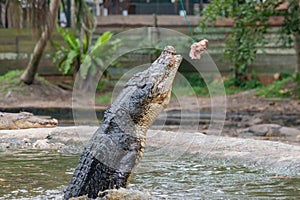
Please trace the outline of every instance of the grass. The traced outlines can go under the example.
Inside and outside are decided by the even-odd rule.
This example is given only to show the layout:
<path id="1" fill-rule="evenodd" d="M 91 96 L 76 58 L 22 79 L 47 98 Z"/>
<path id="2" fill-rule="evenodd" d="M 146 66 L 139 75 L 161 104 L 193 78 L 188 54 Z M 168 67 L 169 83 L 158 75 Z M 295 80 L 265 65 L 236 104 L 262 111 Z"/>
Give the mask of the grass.
<path id="1" fill-rule="evenodd" d="M 4 82 L 3 81 L 7 82 L 14 83 L 13 81 L 16 77 L 20 77 L 23 72 L 22 70 L 14 70 L 10 71 L 5 74 L 0 76 L 0 82 Z"/>
<path id="2" fill-rule="evenodd" d="M 229 94 L 234 94 L 249 90 L 258 88 L 262 87 L 262 83 L 259 82 L 255 76 L 250 80 L 240 80 L 235 78 L 229 77 L 222 77 L 221 79 L 207 78 L 206 83 L 203 78 L 199 76 L 199 74 L 191 74 L 186 73 L 188 74 L 184 74 L 185 78 L 189 81 L 189 83 L 193 89 L 194 93 L 197 95 L 203 96 L 205 97 L 219 95 L 224 95 L 224 93 Z"/>
<path id="3" fill-rule="evenodd" d="M 177 87 L 173 87 L 172 90 L 172 97 L 187 96 L 193 96 L 195 94 L 195 90 L 194 92 L 193 88 L 181 86 Z"/>
<path id="4" fill-rule="evenodd" d="M 300 73 L 299 71 L 295 77 L 295 81 L 296 85 L 295 89 L 295 93 L 298 99 L 300 100 Z"/>
<path id="5" fill-rule="evenodd" d="M 234 94 L 249 90 L 261 88 L 263 86 L 261 82 L 258 81 L 256 77 L 250 80 L 240 80 L 235 78 L 229 77 L 228 77 L 223 80 L 225 89 L 226 90 L 226 94 Z"/>
<path id="6" fill-rule="evenodd" d="M 21 92 L 22 91 L 21 87 L 23 83 L 20 81 L 20 77 L 23 72 L 22 70 L 13 70 L 1 76 L 0 77 L 1 91 L 5 93 L 9 91 Z"/>
<path id="7" fill-rule="evenodd" d="M 51 85 L 49 81 L 42 77 L 37 74 L 36 73 L 35 79 L 42 83 L 42 85 L 49 86 Z"/>
<path id="8" fill-rule="evenodd" d="M 0 76 L 0 81 L 1 89 L 0 87 L 1 92 L 5 93 L 10 92 L 16 92 L 21 93 L 27 96 L 28 95 L 28 90 L 24 89 L 28 86 L 20 80 L 20 76 L 23 74 L 24 70 L 11 70 L 5 74 Z M 41 82 L 42 85 L 49 86 L 50 84 L 47 80 L 37 74 L 35 78 L 40 82 Z"/>
<path id="9" fill-rule="evenodd" d="M 111 99 L 111 93 L 107 92 L 105 93 L 96 95 L 95 99 L 95 103 L 97 104 L 110 103 Z"/>
<path id="10" fill-rule="evenodd" d="M 194 92 L 191 92 L 183 87 L 179 88 L 174 88 L 174 91 L 178 91 L 177 96 L 182 94 L 185 95 L 191 95 L 196 94 L 205 97 L 219 95 L 224 95 L 223 84 L 225 90 L 228 95 L 250 90 L 255 89 L 258 96 L 263 96 L 267 98 L 296 98 L 300 99 L 300 74 L 294 77 L 289 73 L 282 72 L 280 75 L 280 79 L 274 82 L 267 86 L 263 86 L 261 82 L 259 82 L 256 76 L 252 75 L 252 79 L 248 80 L 241 80 L 230 77 L 224 77 L 220 80 L 215 80 L 211 79 L 211 81 L 207 83 L 197 74 L 184 74 L 185 77 L 189 82 Z"/>
<path id="11" fill-rule="evenodd" d="M 259 96 L 263 96 L 267 98 L 285 98 L 292 97 L 294 85 L 295 83 L 292 77 L 288 77 L 281 80 L 276 81 L 269 85 L 265 87 L 257 89 L 256 94 Z"/>

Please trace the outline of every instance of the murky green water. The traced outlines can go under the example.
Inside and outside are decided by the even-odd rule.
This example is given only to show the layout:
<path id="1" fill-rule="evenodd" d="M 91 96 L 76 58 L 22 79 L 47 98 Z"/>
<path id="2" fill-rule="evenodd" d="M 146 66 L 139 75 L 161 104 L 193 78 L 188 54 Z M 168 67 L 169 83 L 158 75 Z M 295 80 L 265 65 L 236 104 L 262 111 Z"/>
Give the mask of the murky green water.
<path id="1" fill-rule="evenodd" d="M 146 153 L 142 161 L 138 167 L 129 187 L 135 189 L 142 190 L 150 193 L 154 199 L 298 199 L 300 196 L 300 177 L 295 176 L 289 177 L 276 177 L 276 174 L 270 174 L 263 170 L 245 166 L 238 166 L 233 163 L 227 162 L 221 160 L 201 159 L 196 156 L 185 155 L 180 157 L 177 161 L 166 161 L 162 155 L 157 161 L 152 158 L 156 155 Z M 61 192 L 70 179 L 73 168 L 77 165 L 78 155 L 63 155 L 54 151 L 48 151 L 18 150 L 18 151 L 0 152 L 0 199 L 59 199 L 61 196 Z"/>
<path id="2" fill-rule="evenodd" d="M 54 151 L 38 150 L 20 150 L 16 151 L 0 152 L 0 164 L 1 168 L 0 175 L 0 198 L 7 199 L 24 198 L 33 199 L 33 197 L 37 199 L 49 199 L 57 197 L 63 187 L 68 181 L 68 180 L 71 175 L 72 167 L 75 166 L 78 160 L 78 156 L 68 156 L 62 155 Z"/>

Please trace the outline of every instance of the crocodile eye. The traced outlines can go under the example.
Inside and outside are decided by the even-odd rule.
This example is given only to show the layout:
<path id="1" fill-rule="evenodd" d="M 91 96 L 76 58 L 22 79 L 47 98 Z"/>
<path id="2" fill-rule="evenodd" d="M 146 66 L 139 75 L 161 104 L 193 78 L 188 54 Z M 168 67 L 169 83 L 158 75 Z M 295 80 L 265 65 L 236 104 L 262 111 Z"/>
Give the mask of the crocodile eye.
<path id="1" fill-rule="evenodd" d="M 169 51 L 165 50 L 164 49 L 164 53 L 167 53 L 172 55 L 176 55 L 176 53 L 174 52 Z"/>
<path id="2" fill-rule="evenodd" d="M 166 46 L 163 51 L 165 53 L 171 54 L 172 55 L 176 55 L 176 51 L 174 47 L 170 46 Z"/>

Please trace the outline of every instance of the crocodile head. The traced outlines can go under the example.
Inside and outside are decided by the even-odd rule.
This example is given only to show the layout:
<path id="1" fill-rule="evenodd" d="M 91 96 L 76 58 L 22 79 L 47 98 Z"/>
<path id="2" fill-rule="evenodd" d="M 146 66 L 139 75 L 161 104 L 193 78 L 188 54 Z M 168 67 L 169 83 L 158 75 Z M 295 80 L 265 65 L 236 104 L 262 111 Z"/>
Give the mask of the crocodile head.
<path id="1" fill-rule="evenodd" d="M 124 91 L 119 95 L 119 99 L 117 98 L 115 102 L 118 102 L 118 105 L 122 104 L 122 100 L 129 99 L 125 102 L 129 104 L 128 114 L 135 124 L 142 128 L 148 128 L 153 122 L 156 118 L 159 113 L 167 106 L 170 100 L 172 87 L 173 82 L 178 69 L 180 65 L 182 60 L 181 56 L 176 54 L 175 48 L 171 46 L 166 46 L 160 56 L 153 62 L 149 68 L 142 72 L 135 74 L 127 83 Z"/>
<path id="2" fill-rule="evenodd" d="M 161 54 L 157 60 L 153 63 L 149 69 L 149 73 L 151 73 L 151 82 L 153 83 L 150 96 L 153 96 L 153 102 L 159 103 L 160 104 L 165 108 L 169 102 L 172 88 L 172 86 L 175 76 L 180 65 L 182 60 L 182 58 L 180 55 L 176 55 L 176 51 L 174 47 L 170 46 L 166 46 Z"/>

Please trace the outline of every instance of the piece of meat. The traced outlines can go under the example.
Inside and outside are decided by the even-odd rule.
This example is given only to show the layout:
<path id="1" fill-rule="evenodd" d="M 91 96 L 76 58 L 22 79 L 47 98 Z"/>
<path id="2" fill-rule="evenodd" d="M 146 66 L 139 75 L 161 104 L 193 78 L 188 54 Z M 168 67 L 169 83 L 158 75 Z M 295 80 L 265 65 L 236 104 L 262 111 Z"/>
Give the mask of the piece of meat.
<path id="1" fill-rule="evenodd" d="M 205 39 L 202 40 L 196 43 L 194 43 L 191 45 L 191 49 L 189 55 L 191 59 L 200 59 L 202 54 L 204 51 L 205 49 L 206 51 L 206 43 L 209 41 Z"/>

